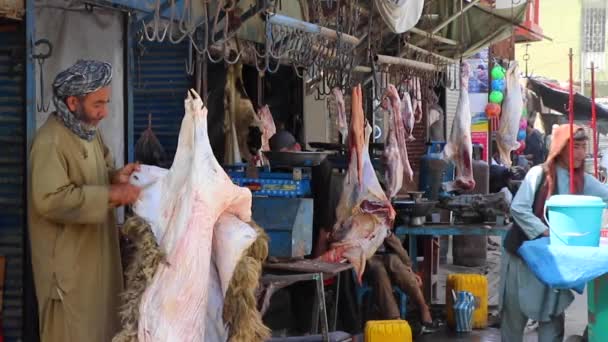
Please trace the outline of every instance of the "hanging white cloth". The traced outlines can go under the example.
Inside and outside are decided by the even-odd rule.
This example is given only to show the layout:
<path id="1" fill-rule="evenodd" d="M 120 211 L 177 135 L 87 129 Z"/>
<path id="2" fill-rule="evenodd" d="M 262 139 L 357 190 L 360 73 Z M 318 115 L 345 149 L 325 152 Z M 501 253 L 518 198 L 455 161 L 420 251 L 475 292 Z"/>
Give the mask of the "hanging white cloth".
<path id="1" fill-rule="evenodd" d="M 376 6 L 381 16 L 391 31 L 398 34 L 406 32 L 415 26 L 421 17 L 424 4 L 424 0 L 375 0 Z"/>

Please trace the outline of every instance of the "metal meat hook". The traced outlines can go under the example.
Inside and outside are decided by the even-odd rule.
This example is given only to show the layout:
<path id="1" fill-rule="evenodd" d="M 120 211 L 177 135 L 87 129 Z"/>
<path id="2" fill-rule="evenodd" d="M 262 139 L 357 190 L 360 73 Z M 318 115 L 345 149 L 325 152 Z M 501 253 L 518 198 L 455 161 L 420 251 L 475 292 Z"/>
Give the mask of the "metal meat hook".
<path id="1" fill-rule="evenodd" d="M 44 72 L 43 65 L 46 59 L 50 57 L 52 53 L 52 45 L 48 39 L 40 39 L 33 43 L 34 47 L 37 47 L 41 45 L 46 45 L 47 49 L 46 53 L 40 53 L 32 55 L 33 59 L 37 60 L 39 68 L 40 78 L 40 102 L 37 106 L 37 112 L 48 112 L 50 105 L 50 101 L 45 106 L 44 87 Z"/>
<path id="2" fill-rule="evenodd" d="M 193 52 L 193 47 L 192 49 L 194 42 L 192 41 L 191 40 L 189 44 L 189 48 L 188 57 L 186 61 L 185 59 L 185 68 L 187 75 L 192 76 L 194 73 L 195 69 L 193 60 L 192 56 Z"/>

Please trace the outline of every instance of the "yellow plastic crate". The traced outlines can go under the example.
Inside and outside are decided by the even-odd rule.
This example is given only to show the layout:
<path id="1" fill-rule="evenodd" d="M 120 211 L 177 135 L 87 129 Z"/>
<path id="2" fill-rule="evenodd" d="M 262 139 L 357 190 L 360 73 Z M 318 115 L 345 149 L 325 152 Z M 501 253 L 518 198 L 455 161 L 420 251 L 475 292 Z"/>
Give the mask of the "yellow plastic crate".
<path id="1" fill-rule="evenodd" d="M 379 321 L 368 321 L 365 326 L 364 339 L 365 342 L 412 342 L 412 331 L 407 321 L 403 320 L 381 320 Z"/>
<path id="2" fill-rule="evenodd" d="M 473 294 L 479 302 L 479 306 L 473 313 L 473 321 L 472 325 L 474 329 L 482 329 L 487 327 L 488 323 L 488 285 L 486 276 L 475 274 L 450 274 L 447 279 L 446 290 L 446 305 L 448 326 L 452 328 L 456 328 L 456 325 L 453 308 L 453 301 L 452 288 L 455 292 L 462 291 L 467 291 Z"/>

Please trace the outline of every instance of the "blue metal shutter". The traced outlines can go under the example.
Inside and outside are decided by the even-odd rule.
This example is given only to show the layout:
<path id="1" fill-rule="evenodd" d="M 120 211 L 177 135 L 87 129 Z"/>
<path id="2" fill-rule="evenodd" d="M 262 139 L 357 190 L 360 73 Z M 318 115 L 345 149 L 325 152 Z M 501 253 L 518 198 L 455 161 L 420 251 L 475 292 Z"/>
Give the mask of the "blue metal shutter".
<path id="1" fill-rule="evenodd" d="M 136 142 L 147 127 L 148 121 L 148 114 L 152 114 L 152 129 L 167 153 L 168 160 L 172 161 L 176 150 L 179 132 L 184 112 L 184 101 L 187 90 L 192 86 L 191 77 L 187 75 L 185 65 L 189 51 L 187 43 L 178 44 L 145 42 L 143 57 L 140 53 L 141 48 L 135 50 L 135 65 L 133 78 L 134 96 L 134 137 Z"/>
<path id="2" fill-rule="evenodd" d="M 23 234 L 25 227 L 25 206 L 24 202 L 25 176 L 25 151 L 24 74 L 22 69 L 17 66 L 23 66 L 22 61 L 13 54 L 24 50 L 24 36 L 16 32 L 0 32 L 0 254 L 6 257 L 6 269 L 4 282 L 3 305 L 2 312 L 3 332 L 6 341 L 19 341 L 22 333 L 23 263 Z"/>

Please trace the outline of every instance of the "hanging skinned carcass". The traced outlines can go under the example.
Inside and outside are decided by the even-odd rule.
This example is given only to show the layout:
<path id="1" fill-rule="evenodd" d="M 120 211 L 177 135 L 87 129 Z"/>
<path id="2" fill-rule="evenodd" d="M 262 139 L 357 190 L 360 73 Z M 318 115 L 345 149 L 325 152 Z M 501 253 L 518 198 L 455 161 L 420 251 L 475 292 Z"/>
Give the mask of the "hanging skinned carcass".
<path id="1" fill-rule="evenodd" d="M 137 340 L 141 342 L 148 341 L 220 341 L 227 337 L 245 333 L 248 337 L 230 338 L 231 341 L 264 341 L 269 335 L 254 307 L 246 314 L 228 316 L 233 317 L 249 317 L 247 326 L 251 331 L 243 332 L 237 326 L 228 324 L 229 332 L 223 332 L 229 322 L 221 321 L 222 316 L 226 316 L 222 303 L 229 299 L 223 295 L 230 292 L 231 277 L 235 277 L 239 268 L 235 261 L 249 263 L 247 274 L 258 276 L 261 270 L 261 260 L 248 258 L 247 252 L 260 237 L 260 232 L 251 221 L 251 192 L 247 189 L 235 186 L 214 157 L 207 132 L 207 113 L 198 94 L 192 91 L 185 102 L 186 112 L 181 126 L 175 160 L 170 170 L 145 165 L 131 177 L 131 183 L 142 187 L 142 195 L 133 206 L 134 212 L 149 225 L 163 257 L 156 267 L 148 270 L 145 289 L 137 301 Z M 249 293 L 253 293 L 257 284 L 257 278 L 254 283 L 237 285 L 254 288 Z M 246 293 L 239 290 L 234 293 Z"/>
<path id="2" fill-rule="evenodd" d="M 506 75 L 506 92 L 502 107 L 502 113 L 500 119 L 500 125 L 496 135 L 496 141 L 501 161 L 507 166 L 511 166 L 511 151 L 516 150 L 521 146 L 517 140 L 518 129 L 523 109 L 523 100 L 522 89 L 520 83 L 520 73 L 517 61 L 512 61 L 509 65 Z"/>
<path id="3" fill-rule="evenodd" d="M 409 181 L 413 181 L 413 171 L 409 163 L 406 142 L 406 130 L 402 116 L 402 111 L 403 107 L 397 90 L 394 85 L 389 84 L 386 91 L 384 105 L 388 109 L 389 117 L 389 125 L 386 144 L 383 155 L 383 160 L 385 164 L 385 185 L 387 197 L 392 198 L 401 190 L 403 183 L 403 175 Z"/>
<path id="4" fill-rule="evenodd" d="M 471 114 L 469 100 L 468 88 L 469 68 L 467 62 L 461 63 L 460 78 L 460 92 L 455 117 L 454 116 L 451 132 L 448 141 L 444 149 L 443 154 L 444 159 L 453 161 L 456 165 L 456 179 L 453 183 L 453 188 L 448 190 L 458 189 L 463 190 L 472 190 L 475 186 L 475 181 L 473 177 L 472 160 Z"/>
<path id="5" fill-rule="evenodd" d="M 369 153 L 369 143 L 371 128 L 365 121 L 362 104 L 361 86 L 355 86 L 352 91 L 351 120 L 350 134 L 349 167 L 344 182 L 344 186 L 336 212 L 337 219 L 332 231 L 330 238 L 332 242 L 328 251 L 319 257 L 320 260 L 331 262 L 341 262 L 348 261 L 353 264 L 357 275 L 360 281 L 365 268 L 366 260 L 372 256 L 383 242 L 394 222 L 395 212 L 376 176 Z M 362 137 L 363 141 L 353 138 Z"/>
<path id="6" fill-rule="evenodd" d="M 247 162 L 251 161 L 253 157 L 257 155 L 262 147 L 264 126 L 263 120 L 257 114 L 249 97 L 246 92 L 242 78 L 242 64 L 230 65 L 227 69 L 226 82 L 224 90 L 224 108 L 225 112 L 224 121 L 225 142 L 224 163 L 228 165 L 232 165 L 236 163 Z"/>
<path id="7" fill-rule="evenodd" d="M 163 147 L 152 130 L 152 114 L 148 114 L 148 126 L 142 133 L 135 146 L 135 159 L 142 164 L 153 165 L 161 167 L 167 167 L 167 158 Z"/>

